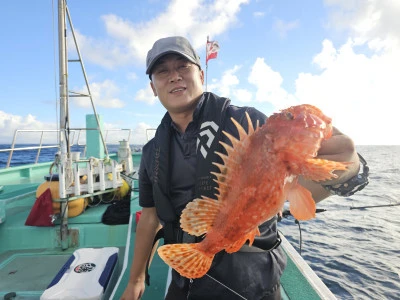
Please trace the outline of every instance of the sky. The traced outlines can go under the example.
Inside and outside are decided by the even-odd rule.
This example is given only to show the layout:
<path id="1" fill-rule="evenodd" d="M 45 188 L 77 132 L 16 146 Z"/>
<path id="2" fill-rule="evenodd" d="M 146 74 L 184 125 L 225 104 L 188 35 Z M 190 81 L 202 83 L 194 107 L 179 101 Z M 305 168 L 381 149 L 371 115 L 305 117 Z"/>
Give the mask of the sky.
<path id="1" fill-rule="evenodd" d="M 145 74 L 145 61 L 147 52 L 158 38 L 174 35 L 186 36 L 200 54 L 208 83 L 203 88 L 220 96 L 229 97 L 237 106 L 252 106 L 269 115 L 289 106 L 305 103 L 316 105 L 333 119 L 333 125 L 353 139 L 356 145 L 400 145 L 398 102 L 400 98 L 400 2 L 396 0 L 208 0 L 114 0 L 68 0 L 68 6 L 96 108 L 106 129 L 132 129 L 131 144 L 142 144 L 146 142 L 146 129 L 157 127 L 165 111 L 150 89 L 149 79 Z M 56 129 L 59 123 L 58 102 L 57 9 L 56 0 L 16 0 L 7 2 L 0 11 L 0 143 L 11 144 L 15 129 Z M 71 128 L 85 128 L 85 115 L 93 113 L 88 97 L 73 97 L 69 103 Z M 73 62 L 69 67 L 69 91 L 87 93 L 79 64 Z M 206 69 L 205 54 L 207 35 L 211 41 L 217 41 L 220 47 L 217 58 L 210 60 Z M 36 134 L 33 141 L 26 132 L 17 136 L 17 143 L 39 142 Z M 68 38 L 70 60 L 78 57 L 72 45 L 72 38 Z M 122 137 L 111 131 L 108 142 Z M 43 138 L 50 139 L 51 132 Z"/>

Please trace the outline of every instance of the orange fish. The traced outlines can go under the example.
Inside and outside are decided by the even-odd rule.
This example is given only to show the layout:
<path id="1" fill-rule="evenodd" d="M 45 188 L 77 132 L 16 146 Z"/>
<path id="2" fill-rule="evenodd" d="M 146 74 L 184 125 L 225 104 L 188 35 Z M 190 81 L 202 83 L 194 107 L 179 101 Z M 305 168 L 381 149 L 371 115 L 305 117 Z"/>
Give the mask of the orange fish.
<path id="1" fill-rule="evenodd" d="M 181 228 L 192 235 L 199 236 L 206 235 L 201 242 L 192 244 L 168 244 L 159 248 L 158 253 L 163 260 L 183 276 L 189 278 L 199 278 L 206 274 L 210 267 L 215 254 L 223 250 L 229 253 L 237 252 L 248 241 L 251 246 L 256 235 L 260 234 L 258 226 L 278 213 L 282 208 L 285 200 L 289 200 L 291 213 L 297 220 L 307 220 L 315 217 L 316 206 L 310 192 L 296 182 L 299 175 L 312 180 L 319 181 L 337 177 L 332 171 L 337 170 L 345 170 L 348 163 L 341 163 L 315 158 L 322 139 L 329 139 L 332 134 L 331 119 L 323 114 L 318 108 L 310 105 L 301 105 L 288 108 L 272 115 L 261 128 L 257 125 L 255 130 L 249 117 L 246 112 L 249 129 L 247 133 L 236 120 L 232 119 L 239 132 L 239 140 L 224 131 L 234 147 L 221 142 L 229 155 L 217 153 L 223 160 L 224 164 L 213 163 L 220 169 L 220 173 L 213 173 L 217 178 L 218 201 L 207 197 L 198 198 L 187 204 L 181 215 Z"/>

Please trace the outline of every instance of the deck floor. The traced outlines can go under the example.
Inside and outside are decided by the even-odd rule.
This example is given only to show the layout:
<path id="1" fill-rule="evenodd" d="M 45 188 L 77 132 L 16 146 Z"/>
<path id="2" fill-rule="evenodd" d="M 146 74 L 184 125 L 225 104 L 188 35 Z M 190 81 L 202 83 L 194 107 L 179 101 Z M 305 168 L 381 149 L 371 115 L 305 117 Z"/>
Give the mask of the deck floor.
<path id="1" fill-rule="evenodd" d="M 3 191 L 0 195 L 0 201 L 16 200 L 8 205 L 16 205 L 9 208 L 6 222 L 0 225 L 0 240 L 8 242 L 0 245 L 0 286 L 0 298 L 8 293 L 15 292 L 17 297 L 11 299 L 38 299 L 73 252 L 74 247 L 64 252 L 53 243 L 57 238 L 56 231 L 58 226 L 46 228 L 28 227 L 24 224 L 35 198 L 35 187 L 34 183 L 22 186 L 5 186 Z M 69 220 L 70 227 L 80 232 L 81 239 L 79 247 L 91 247 L 120 246 L 120 257 L 117 275 L 123 268 L 123 273 L 120 279 L 121 283 L 116 292 L 114 299 L 119 299 L 125 289 L 129 276 L 129 268 L 132 262 L 132 257 L 135 238 L 135 226 L 133 221 L 130 227 L 126 225 L 105 225 L 101 223 L 101 217 L 107 205 L 88 208 L 85 213 Z M 282 277 L 282 299 L 320 299 L 308 284 L 302 281 L 303 276 L 295 265 L 289 261 L 288 265 Z M 161 260 L 157 254 L 150 268 L 151 286 L 147 287 L 143 299 L 146 300 L 161 299 L 165 292 L 167 267 Z M 133 216 L 140 209 L 136 197 L 132 199 L 131 212 Z M 125 270 L 122 265 L 126 245 L 130 249 Z M 128 231 L 130 239 L 128 244 L 126 240 Z M 31 249 L 50 247 L 46 249 Z M 18 198 L 22 191 L 23 196 Z"/>
<path id="2" fill-rule="evenodd" d="M 71 255 L 70 253 L 60 254 L 45 254 L 34 251 L 32 252 L 25 252 L 9 253 L 9 257 L 7 259 L 3 260 L 0 266 L 0 291 L 13 292 L 35 292 L 42 293 L 52 281 L 54 277 Z"/>

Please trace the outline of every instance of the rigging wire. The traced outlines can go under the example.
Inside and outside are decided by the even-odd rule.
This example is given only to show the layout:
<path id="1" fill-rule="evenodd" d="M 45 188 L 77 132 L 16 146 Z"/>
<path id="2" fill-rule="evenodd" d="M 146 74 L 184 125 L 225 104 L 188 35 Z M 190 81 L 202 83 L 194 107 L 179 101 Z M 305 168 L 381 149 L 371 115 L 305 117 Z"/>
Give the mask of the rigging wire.
<path id="1" fill-rule="evenodd" d="M 60 126 L 58 116 L 59 112 L 59 108 L 58 106 L 59 102 L 59 98 L 57 86 L 56 62 L 56 47 L 55 30 L 56 26 L 55 25 L 55 13 L 54 0 L 52 0 L 52 19 L 53 39 L 53 60 L 54 80 L 55 99 L 56 105 L 56 122 L 57 130 L 60 130 Z M 60 134 L 56 134 L 57 142 L 58 146 L 60 144 L 59 135 Z"/>

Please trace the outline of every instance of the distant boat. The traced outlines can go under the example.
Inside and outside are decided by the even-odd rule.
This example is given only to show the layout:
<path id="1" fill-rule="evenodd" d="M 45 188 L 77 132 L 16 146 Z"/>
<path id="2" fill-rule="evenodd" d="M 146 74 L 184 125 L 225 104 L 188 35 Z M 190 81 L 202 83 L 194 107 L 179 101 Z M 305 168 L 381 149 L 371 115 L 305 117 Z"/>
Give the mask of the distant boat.
<path id="1" fill-rule="evenodd" d="M 70 21 L 69 12 L 65 0 L 59 0 L 58 8 L 59 24 L 60 96 L 60 114 L 59 143 L 55 147 L 59 150 L 54 162 L 44 162 L 0 169 L 0 297 L 6 299 L 120 299 L 128 281 L 130 265 L 132 261 L 136 224 L 136 214 L 141 209 L 138 203 L 138 189 L 136 172 L 141 156 L 141 147 L 135 147 L 132 154 L 128 141 L 121 141 L 120 147 L 117 153 L 109 153 L 94 106 L 94 114 L 89 116 L 86 148 L 85 153 L 72 152 L 71 134 L 75 129 L 70 128 L 68 123 L 67 58 L 65 37 L 66 15 Z M 281 280 L 282 299 L 334 299 L 334 296 L 282 235 L 282 246 L 288 258 L 288 264 Z M 46 189 L 49 185 L 56 194 L 51 200 L 54 205 L 58 203 L 60 212 L 52 214 L 53 226 L 26 226 L 25 222 L 38 201 L 45 193 L 39 193 L 40 189 Z M 160 258 L 156 255 L 150 268 L 151 282 L 142 299 L 163 299 L 170 280 L 169 269 Z M 127 198 L 131 205 L 127 224 L 106 225 L 102 221 L 103 215 L 116 195 L 121 196 L 121 191 L 128 182 L 129 186 Z M 32 147 L 39 152 L 47 147 L 40 140 L 37 147 Z M 84 202 L 83 209 L 79 210 L 72 204 L 79 201 Z M 8 150 L 11 154 L 15 151 L 23 151 L 12 147 Z M 69 22 L 71 31 L 74 36 L 73 25 Z M 50 216 L 43 214 L 39 217 L 46 219 Z M 80 57 L 83 73 L 85 71 Z"/>

